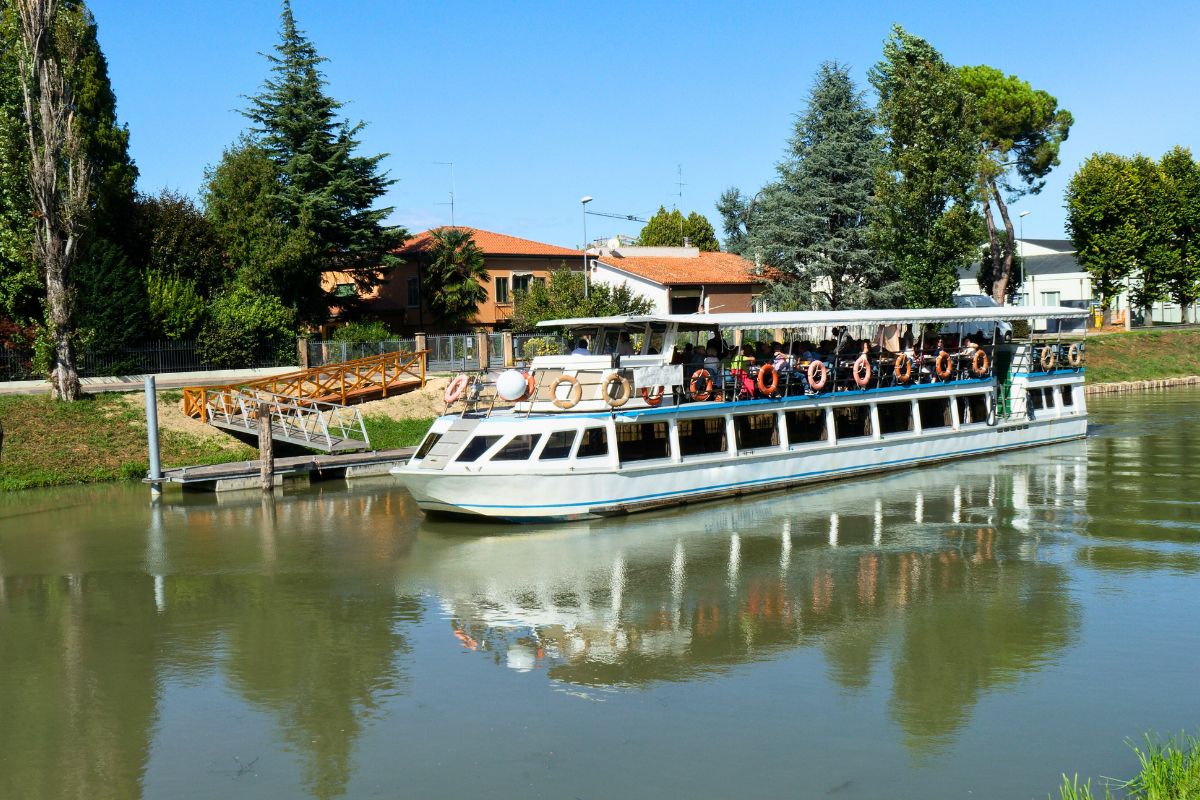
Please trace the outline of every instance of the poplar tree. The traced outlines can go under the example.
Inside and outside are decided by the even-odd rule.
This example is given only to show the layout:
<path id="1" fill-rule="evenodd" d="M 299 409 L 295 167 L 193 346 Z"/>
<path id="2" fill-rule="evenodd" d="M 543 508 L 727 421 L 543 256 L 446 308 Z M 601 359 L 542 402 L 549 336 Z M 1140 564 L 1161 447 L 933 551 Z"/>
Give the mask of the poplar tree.
<path id="1" fill-rule="evenodd" d="M 254 124 L 251 131 L 254 144 L 272 161 L 278 172 L 275 210 L 281 223 L 293 234 L 300 233 L 307 246 L 293 256 L 292 269 L 280 272 L 272 288 L 279 297 L 298 310 L 302 321 L 323 322 L 330 306 L 342 306 L 345 300 L 322 288 L 321 274 L 329 270 L 344 273 L 364 291 L 381 283 L 388 268 L 398 262 L 389 252 L 401 244 L 406 234 L 402 228 L 382 224 L 393 208 L 372 208 L 393 182 L 379 166 L 386 154 L 363 156 L 355 154 L 364 122 L 352 124 L 338 117 L 342 104 L 325 94 L 326 80 L 319 67 L 325 60 L 304 33 L 298 29 L 289 0 L 283 0 L 281 41 L 267 57 L 272 70 L 260 93 L 250 98 L 245 114 Z"/>
<path id="2" fill-rule="evenodd" d="M 874 191 L 875 176 L 882 160 L 882 140 L 873 127 L 873 112 L 867 107 L 846 66 L 829 61 L 820 67 L 803 113 L 797 117 L 784 159 L 777 165 L 778 180 L 767 186 L 754 210 L 753 225 L 744 254 L 756 257 L 790 276 L 791 280 L 768 289 L 768 303 L 781 308 L 817 308 L 826 309 L 886 307 L 902 302 L 903 293 L 892 265 L 876 256 L 867 239 L 868 225 L 867 213 Z"/>
<path id="3" fill-rule="evenodd" d="M 871 208 L 871 239 L 879 254 L 892 262 L 902 281 L 909 307 L 948 307 L 956 288 L 958 271 L 972 262 L 983 239 L 980 215 L 974 207 L 980 136 L 974 101 L 958 74 L 929 43 L 896 25 L 884 46 L 884 57 L 870 72 L 870 81 L 879 96 L 878 121 L 886 132 L 886 154 L 876 182 L 876 199 Z"/>

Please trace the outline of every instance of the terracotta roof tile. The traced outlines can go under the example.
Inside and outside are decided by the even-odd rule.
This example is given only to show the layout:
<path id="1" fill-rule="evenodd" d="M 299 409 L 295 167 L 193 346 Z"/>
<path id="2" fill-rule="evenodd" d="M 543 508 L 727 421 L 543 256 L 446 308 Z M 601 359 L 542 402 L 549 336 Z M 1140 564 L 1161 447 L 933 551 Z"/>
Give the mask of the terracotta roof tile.
<path id="1" fill-rule="evenodd" d="M 477 246 L 487 255 L 514 255 L 582 257 L 581 251 L 484 230 L 462 226 L 458 229 L 470 232 Z M 431 245 L 433 232 L 444 228 L 436 228 L 415 235 L 402 247 L 395 252 L 399 255 L 411 255 L 427 251 Z"/>
<path id="2" fill-rule="evenodd" d="M 645 278 L 661 285 L 698 284 L 744 284 L 763 283 L 771 278 L 767 270 L 755 276 L 753 263 L 735 254 L 722 252 L 701 252 L 698 257 L 688 258 L 660 257 L 622 257 L 612 254 L 596 259 L 606 265 Z"/>

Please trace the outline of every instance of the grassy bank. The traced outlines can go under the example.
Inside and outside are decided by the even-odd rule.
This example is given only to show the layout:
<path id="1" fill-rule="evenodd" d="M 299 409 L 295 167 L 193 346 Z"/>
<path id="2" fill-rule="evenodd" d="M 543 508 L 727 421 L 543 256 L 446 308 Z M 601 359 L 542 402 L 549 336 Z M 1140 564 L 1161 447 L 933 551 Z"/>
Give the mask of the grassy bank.
<path id="1" fill-rule="evenodd" d="M 1200 375 L 1200 329 L 1158 330 L 1148 330 L 1092 335 L 1087 338 L 1087 381 L 1094 383 L 1149 380 Z"/>
<path id="2" fill-rule="evenodd" d="M 55 403 L 47 396 L 0 395 L 0 422 L 4 429 L 3 447 L 0 451 L 0 491 L 59 485 L 122 480 L 141 480 L 148 470 L 148 451 L 142 393 L 112 394 L 86 395 L 75 403 Z M 191 466 L 257 458 L 255 447 L 221 431 L 184 418 L 178 411 L 180 391 L 160 391 L 160 449 L 163 467 Z M 433 418 L 396 419 L 380 414 L 366 414 L 364 420 L 373 449 L 383 450 L 416 445 L 423 437 Z"/>
<path id="3" fill-rule="evenodd" d="M 1096 800 L 1112 798 L 1116 796 L 1133 800 L 1187 800 L 1200 797 L 1200 740 L 1189 736 L 1162 742 L 1147 736 L 1145 748 L 1131 746 L 1139 762 L 1139 773 L 1127 781 L 1104 780 L 1100 788 L 1093 790 L 1090 780 L 1080 786 L 1078 776 L 1071 780 L 1064 775 L 1060 793 L 1061 800 Z"/>
<path id="4" fill-rule="evenodd" d="M 0 458 L 0 490 L 142 478 L 148 469 L 148 449 L 144 415 L 139 406 L 143 395 L 98 394 L 85 396 L 75 403 L 56 403 L 47 396 L 0 396 L 0 421 L 4 428 L 4 440 Z M 254 449 L 229 437 L 195 435 L 163 427 L 160 431 L 160 451 L 164 467 L 207 464 L 255 457 Z"/>

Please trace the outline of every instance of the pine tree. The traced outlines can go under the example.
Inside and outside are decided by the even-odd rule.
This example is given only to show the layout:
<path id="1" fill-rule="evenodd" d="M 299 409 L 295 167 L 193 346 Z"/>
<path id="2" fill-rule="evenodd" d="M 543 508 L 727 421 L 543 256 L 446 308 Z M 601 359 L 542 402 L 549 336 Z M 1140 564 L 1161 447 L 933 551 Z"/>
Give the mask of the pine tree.
<path id="1" fill-rule="evenodd" d="M 668 212 L 664 207 L 660 206 L 659 210 L 650 218 L 639 234 L 638 246 L 681 247 L 686 239 L 689 246 L 697 248 L 702 251 L 716 252 L 720 249 L 714 229 L 706 217 L 696 212 L 689 213 L 686 217 L 677 208 Z"/>
<path id="2" fill-rule="evenodd" d="M 902 296 L 897 277 L 890 265 L 876 256 L 867 240 L 868 224 L 867 213 L 874 189 L 875 176 L 882 159 L 882 141 L 873 127 L 873 116 L 851 79 L 848 67 L 828 61 L 819 69 L 804 112 L 797 118 L 786 156 L 777 166 L 778 178 L 760 194 L 744 254 L 751 254 L 790 276 L 786 289 L 775 290 L 777 305 L 829 309 L 895 306 Z"/>
<path id="3" fill-rule="evenodd" d="M 980 135 L 974 101 L 959 75 L 928 42 L 895 26 L 884 48 L 884 58 L 870 71 L 870 80 L 879 95 L 878 120 L 886 132 L 886 156 L 876 181 L 876 201 L 872 204 L 870 238 L 877 252 L 894 266 L 903 282 L 906 302 L 911 307 L 947 307 L 957 286 L 957 271 L 973 262 L 983 238 L 981 219 L 975 207 Z"/>
<path id="4" fill-rule="evenodd" d="M 289 0 L 283 0 L 281 40 L 269 58 L 272 75 L 244 113 L 254 124 L 253 139 L 278 170 L 277 213 L 296 244 L 298 231 L 307 242 L 307 252 L 297 256 L 295 279 L 275 284 L 275 293 L 299 311 L 302 321 L 324 321 L 331 305 L 341 305 L 341 299 L 321 288 L 321 272 L 342 271 L 364 289 L 380 284 L 388 267 L 398 262 L 388 254 L 406 238 L 402 227 L 382 225 L 392 208 L 371 208 L 393 182 L 379 167 L 385 155 L 355 156 L 363 126 L 338 119 L 342 104 L 325 94 L 326 81 L 319 68 L 324 60 L 303 32 L 298 30 Z"/>

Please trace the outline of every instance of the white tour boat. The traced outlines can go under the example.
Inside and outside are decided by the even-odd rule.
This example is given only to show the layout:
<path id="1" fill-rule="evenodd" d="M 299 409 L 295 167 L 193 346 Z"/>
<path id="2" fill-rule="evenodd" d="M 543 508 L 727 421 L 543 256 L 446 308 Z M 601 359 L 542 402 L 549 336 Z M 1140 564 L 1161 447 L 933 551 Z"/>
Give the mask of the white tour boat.
<path id="1" fill-rule="evenodd" d="M 569 334 L 578 354 L 536 356 L 526 372 L 506 371 L 493 382 L 459 376 L 447 391 L 448 413 L 438 418 L 410 461 L 395 469 L 423 511 L 522 522 L 589 518 L 714 499 L 1065 441 L 1086 436 L 1083 341 L 1045 333 L 1010 339 L 1011 322 L 1023 321 L 1055 331 L 1084 319 L 1085 310 L 1061 307 L 971 308 L 628 316 L 558 320 L 539 324 Z M 742 353 L 742 338 L 772 342 L 755 360 Z"/>

